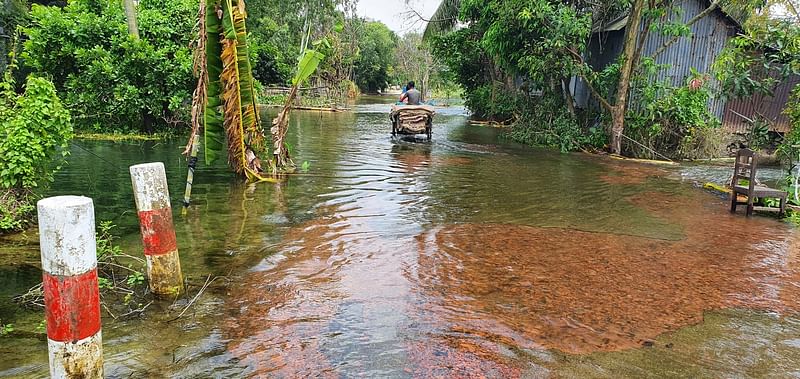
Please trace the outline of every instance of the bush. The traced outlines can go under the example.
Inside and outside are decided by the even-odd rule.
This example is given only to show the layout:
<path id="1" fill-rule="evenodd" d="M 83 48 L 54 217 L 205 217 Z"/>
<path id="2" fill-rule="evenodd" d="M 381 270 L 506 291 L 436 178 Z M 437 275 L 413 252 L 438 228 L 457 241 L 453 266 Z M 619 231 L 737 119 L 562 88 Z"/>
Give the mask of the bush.
<path id="1" fill-rule="evenodd" d="M 683 158 L 690 159 L 704 159 L 724 156 L 727 152 L 727 148 L 733 139 L 733 135 L 724 128 L 716 127 L 701 127 L 699 128 L 691 128 L 681 141 L 678 151 L 678 155 Z"/>
<path id="2" fill-rule="evenodd" d="M 8 79 L 2 83 L 4 89 L 0 96 L 0 154 L 3 158 L 0 162 L 0 217 L 0 233 L 20 229 L 25 226 L 33 210 L 33 195 L 31 190 L 51 181 L 53 172 L 52 157 L 60 150 L 62 157 L 68 155 L 68 145 L 73 133 L 70 116 L 58 98 L 53 84 L 45 79 L 29 75 L 23 95 L 18 96 L 12 91 L 13 84 Z"/>
<path id="3" fill-rule="evenodd" d="M 8 101 L 0 111 L 0 154 L 3 158 L 0 162 L 0 187 L 7 189 L 34 188 L 53 179 L 50 164 L 54 154 L 59 148 L 63 157 L 68 154 L 68 144 L 73 132 L 69 113 L 65 110 L 56 94 L 54 85 L 46 79 L 30 76 L 27 81 L 24 94 Z M 15 96 L 7 92 L 4 97 Z"/>
<path id="4" fill-rule="evenodd" d="M 719 145 L 726 139 L 723 132 L 716 132 L 722 123 L 707 109 L 711 94 L 706 85 L 708 78 L 695 72 L 688 78 L 685 86 L 674 88 L 666 88 L 657 84 L 637 90 L 644 96 L 641 101 L 645 106 L 638 110 L 628 111 L 627 121 L 629 136 L 640 144 L 628 144 L 627 149 L 630 154 L 642 157 L 657 158 L 653 151 L 682 158 L 710 158 L 718 155 L 723 150 Z"/>
<path id="5" fill-rule="evenodd" d="M 64 95 L 64 103 L 74 116 L 76 125 L 79 129 L 100 132 L 120 132 L 140 131 L 149 133 L 186 120 L 194 81 L 192 74 L 192 53 L 188 47 L 193 38 L 192 29 L 196 22 L 197 2 L 189 0 L 141 0 L 137 8 L 141 39 L 129 37 L 121 2 L 106 0 L 74 0 L 63 8 L 33 5 L 30 15 L 32 24 L 23 30 L 27 36 L 22 55 L 23 63 L 37 73 L 51 77 L 57 88 Z"/>
<path id="6" fill-rule="evenodd" d="M 511 139 L 528 145 L 549 147 L 556 148 L 563 152 L 577 151 L 586 147 L 602 148 L 608 138 L 603 129 L 593 126 L 586 129 L 582 128 L 575 118 L 567 112 L 560 99 L 548 96 L 533 99 L 531 103 L 523 107 L 525 111 L 517 121 L 507 135 Z"/>

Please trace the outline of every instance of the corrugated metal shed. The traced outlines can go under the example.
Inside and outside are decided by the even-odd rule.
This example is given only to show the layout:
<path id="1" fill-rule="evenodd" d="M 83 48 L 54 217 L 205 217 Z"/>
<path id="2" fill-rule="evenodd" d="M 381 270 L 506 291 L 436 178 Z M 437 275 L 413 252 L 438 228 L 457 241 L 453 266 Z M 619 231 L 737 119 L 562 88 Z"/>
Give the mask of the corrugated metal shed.
<path id="1" fill-rule="evenodd" d="M 727 42 L 737 31 L 738 25 L 722 12 L 718 10 L 691 25 L 692 36 L 679 39 L 656 57 L 656 64 L 669 64 L 669 67 L 659 72 L 654 80 L 660 81 L 665 80 L 673 86 L 685 85 L 687 78 L 691 76 L 692 67 L 700 73 L 710 73 L 712 64 Z M 670 19 L 686 23 L 696 15 L 704 11 L 707 7 L 707 1 L 691 0 L 683 0 L 674 4 L 679 10 L 669 15 Z M 651 32 L 645 44 L 643 51 L 643 56 L 650 56 L 672 37 L 664 36 L 657 32 Z M 711 98 L 709 108 L 712 113 L 721 119 L 724 113 L 724 100 L 717 98 Z M 716 87 L 717 83 L 712 81 L 711 86 Z"/>
<path id="2" fill-rule="evenodd" d="M 669 65 L 652 78 L 653 81 L 664 81 L 673 86 L 685 85 L 692 68 L 702 73 L 709 73 L 713 62 L 730 37 L 734 35 L 739 25 L 721 11 L 715 9 L 713 13 L 694 23 L 691 27 L 692 36 L 680 38 L 656 57 L 656 64 Z M 626 17 L 614 21 L 602 28 L 608 32 L 594 33 L 589 44 L 589 63 L 595 70 L 599 70 L 615 60 L 621 52 L 624 39 L 624 29 L 617 29 Z M 709 2 L 698 0 L 679 0 L 673 4 L 676 9 L 668 15 L 670 20 L 686 23 L 692 18 L 706 9 Z M 649 57 L 672 37 L 662 35 L 656 31 L 650 31 L 641 56 Z M 579 107 L 586 107 L 593 103 L 584 84 L 579 79 L 574 86 L 576 102 Z M 710 110 L 720 119 L 724 113 L 724 103 L 721 99 L 713 98 L 709 104 Z M 710 84 L 716 87 L 716 82 Z"/>
<path id="3" fill-rule="evenodd" d="M 749 120 L 753 120 L 760 116 L 771 122 L 771 131 L 785 133 L 790 131 L 791 127 L 789 119 L 782 113 L 790 96 L 792 89 L 800 83 L 800 76 L 795 75 L 779 84 L 775 90 L 773 97 L 762 95 L 755 95 L 749 98 L 733 100 L 727 102 L 723 119 L 723 125 L 729 130 L 736 133 L 747 133 L 750 127 Z"/>

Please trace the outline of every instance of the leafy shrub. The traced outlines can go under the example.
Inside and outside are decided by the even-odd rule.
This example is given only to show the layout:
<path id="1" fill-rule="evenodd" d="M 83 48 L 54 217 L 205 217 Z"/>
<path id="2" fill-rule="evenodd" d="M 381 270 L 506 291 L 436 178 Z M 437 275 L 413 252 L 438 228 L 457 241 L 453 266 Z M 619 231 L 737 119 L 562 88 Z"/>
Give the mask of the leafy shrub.
<path id="1" fill-rule="evenodd" d="M 52 181 L 52 158 L 59 149 L 63 157 L 68 154 L 68 144 L 73 134 L 70 116 L 58 98 L 53 84 L 46 79 L 30 76 L 27 81 L 24 94 L 18 96 L 13 91 L 9 76 L 2 84 L 3 91 L 0 95 L 0 157 L 0 192 L 0 232 L 22 229 L 33 210 L 31 189 Z"/>
<path id="2" fill-rule="evenodd" d="M 678 155 L 683 158 L 690 159 L 703 159 L 723 156 L 726 154 L 727 148 L 733 138 L 732 134 L 724 128 L 716 127 L 701 127 L 699 128 L 691 128 L 681 141 L 678 151 Z"/>
<path id="3" fill-rule="evenodd" d="M 0 234 L 12 231 L 19 231 L 26 227 L 35 208 L 33 205 L 33 198 L 30 191 L 11 189 L 0 190 Z"/>
<path id="4" fill-rule="evenodd" d="M 688 78 L 685 86 L 674 88 L 665 87 L 657 83 L 636 90 L 646 98 L 641 109 L 633 109 L 628 112 L 627 123 L 630 136 L 640 144 L 628 144 L 628 151 L 635 156 L 643 156 L 654 158 L 652 151 L 690 158 L 704 158 L 713 157 L 706 154 L 718 155 L 722 150 L 721 143 L 725 141 L 724 133 L 711 130 L 720 128 L 721 122 L 707 109 L 711 94 L 706 85 L 708 78 L 694 71 L 692 76 Z"/>
<path id="5" fill-rule="evenodd" d="M 507 135 L 511 139 L 528 145 L 549 147 L 556 148 L 563 152 L 575 151 L 587 147 L 601 148 L 608 138 L 603 129 L 593 126 L 584 130 L 573 116 L 568 113 L 563 105 L 559 105 L 559 99 L 548 96 L 533 99 L 532 103 L 524 107 L 525 111 L 520 118 L 514 125 Z"/>
<path id="6" fill-rule="evenodd" d="M 497 86 L 489 85 L 482 85 L 465 94 L 465 106 L 473 112 L 473 116 L 482 119 L 503 122 L 514 119 L 518 114 L 518 110 L 521 109 L 520 104 L 521 100 L 520 95 L 509 92 Z"/>
<path id="7" fill-rule="evenodd" d="M 5 189 L 18 188 L 33 188 L 52 179 L 52 171 L 50 165 L 53 154 L 60 148 L 63 156 L 68 154 L 68 144 L 73 134 L 70 116 L 58 98 L 53 84 L 46 79 L 32 76 L 27 79 L 25 94 L 16 97 L 12 92 L 5 92 L 4 97 L 15 96 L 10 101 L 6 101 L 0 110 L 0 154 L 3 158 L 0 162 L 0 187 Z"/>
<path id="8" fill-rule="evenodd" d="M 74 0 L 64 8 L 33 5 L 30 15 L 32 24 L 24 30 L 27 37 L 22 54 L 23 63 L 37 73 L 51 77 L 58 90 L 63 93 L 65 106 L 72 111 L 77 128 L 102 132 L 131 131 L 154 132 L 168 125 L 185 121 L 194 81 L 192 75 L 192 54 L 189 48 L 198 4 L 190 0 L 141 0 L 137 6 L 141 40 L 129 36 L 121 2 L 105 0 Z"/>

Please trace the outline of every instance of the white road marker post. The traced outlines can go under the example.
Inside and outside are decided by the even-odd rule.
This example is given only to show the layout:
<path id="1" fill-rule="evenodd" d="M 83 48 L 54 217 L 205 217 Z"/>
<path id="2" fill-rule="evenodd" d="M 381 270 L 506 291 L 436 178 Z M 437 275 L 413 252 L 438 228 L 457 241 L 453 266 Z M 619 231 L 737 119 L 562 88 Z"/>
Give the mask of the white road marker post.
<path id="1" fill-rule="evenodd" d="M 51 378 L 103 378 L 102 340 L 95 232 L 95 219 L 92 199 L 78 196 L 61 196 L 43 199 L 37 203 L 46 316 L 50 372 Z"/>
<path id="2" fill-rule="evenodd" d="M 136 205 L 140 222 L 140 226 L 147 265 L 147 274 L 150 288 L 153 293 L 160 296 L 176 296 L 183 292 L 183 282 L 175 232 L 173 224 L 172 212 L 165 171 L 163 163 L 159 162 L 131 166 L 130 171 Z"/>

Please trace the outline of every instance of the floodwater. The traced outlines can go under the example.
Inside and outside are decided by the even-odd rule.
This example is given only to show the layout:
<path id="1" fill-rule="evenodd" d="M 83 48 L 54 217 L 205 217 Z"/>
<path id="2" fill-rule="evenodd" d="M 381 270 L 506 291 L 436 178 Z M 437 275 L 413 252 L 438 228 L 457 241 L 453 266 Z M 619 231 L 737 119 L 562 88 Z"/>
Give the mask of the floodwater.
<path id="1" fill-rule="evenodd" d="M 127 167 L 138 162 L 163 161 L 167 167 L 184 274 L 192 285 L 184 305 L 209 277 L 219 276 L 179 320 L 172 301 L 157 301 L 140 317 L 118 321 L 104 314 L 105 369 L 107 377 L 333 377 L 800 377 L 800 248 L 793 229 L 776 219 L 728 214 L 725 199 L 694 187 L 682 168 L 646 166 L 580 154 L 568 155 L 506 143 L 495 129 L 468 125 L 462 108 L 446 109 L 437 115 L 432 143 L 390 140 L 387 105 L 379 99 L 366 99 L 349 114 L 294 113 L 290 143 L 297 163 L 309 161 L 309 171 L 280 184 L 243 185 L 222 165 L 197 170 L 193 205 L 184 217 L 178 211 L 186 167 L 180 156 L 181 141 L 135 143 L 77 142 L 68 166 L 58 175 L 51 194 L 83 194 L 94 198 L 98 220 L 114 220 L 126 253 L 142 254 Z M 40 281 L 37 246 L 18 237 L 0 244 L 0 321 L 34 332 L 43 313 L 18 308 L 9 299 Z M 46 344 L 33 333 L 0 338 L 0 377 L 41 377 L 47 374 Z M 692 179 L 704 173 L 692 167 Z"/>

